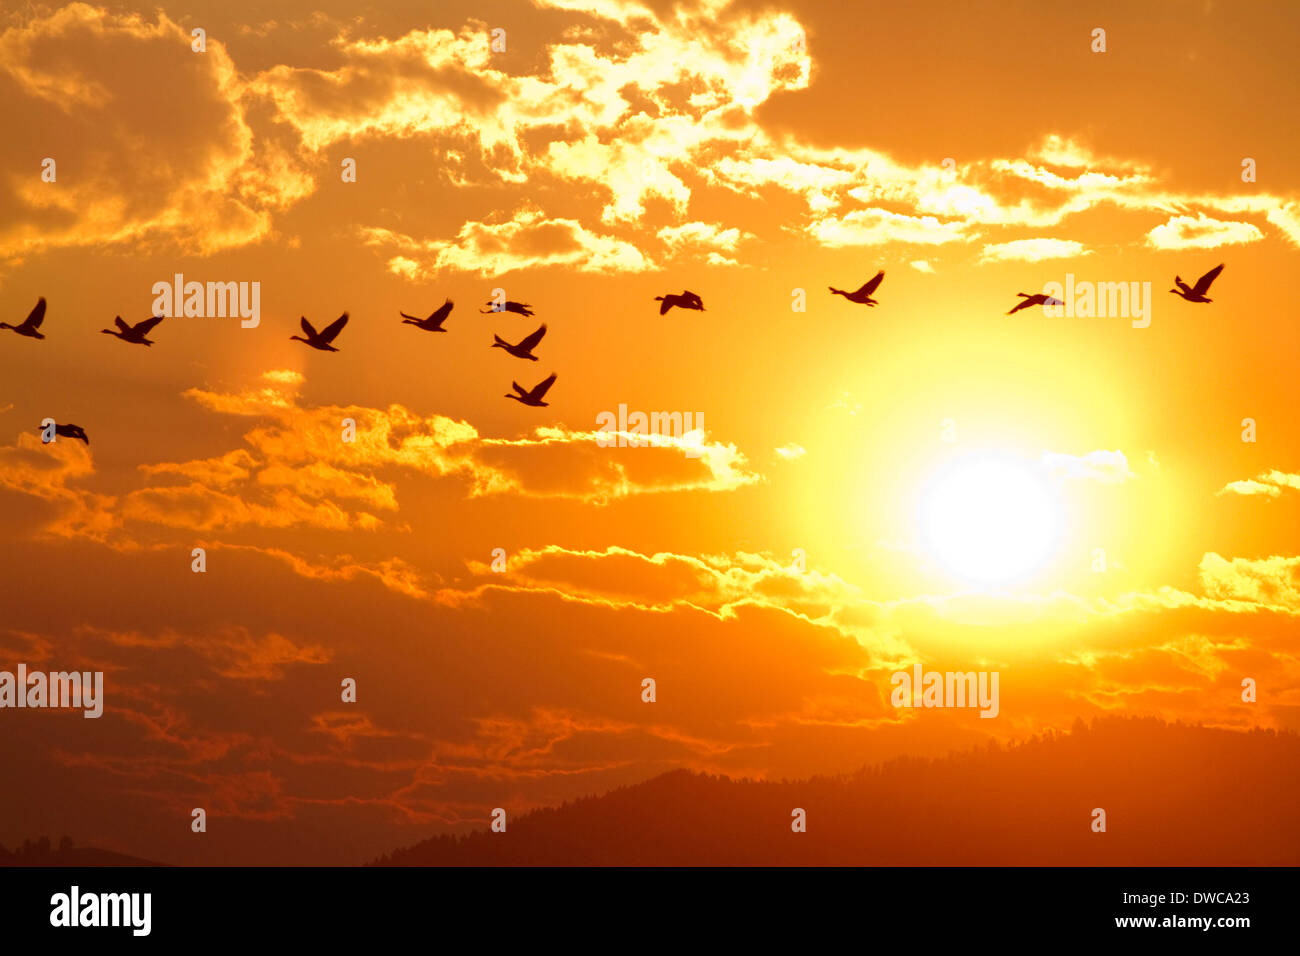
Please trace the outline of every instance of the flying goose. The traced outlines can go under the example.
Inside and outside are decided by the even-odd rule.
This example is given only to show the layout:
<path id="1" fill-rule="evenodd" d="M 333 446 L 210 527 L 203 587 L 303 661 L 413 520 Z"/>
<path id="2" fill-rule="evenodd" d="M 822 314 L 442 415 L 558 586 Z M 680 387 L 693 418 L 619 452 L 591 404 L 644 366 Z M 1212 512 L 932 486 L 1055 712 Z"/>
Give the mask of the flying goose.
<path id="1" fill-rule="evenodd" d="M 133 326 L 128 324 L 119 316 L 115 316 L 115 321 L 118 331 L 107 329 L 101 329 L 102 333 L 117 337 L 127 342 L 149 346 L 154 342 L 147 338 L 147 334 L 163 320 L 164 316 L 154 316 L 138 323 Z"/>
<path id="2" fill-rule="evenodd" d="M 0 329 L 14 330 L 17 334 L 38 339 L 45 339 L 44 335 L 37 331 L 44 319 L 46 310 L 46 301 L 44 297 L 40 297 L 36 305 L 23 322 L 17 326 L 6 323 L 0 323 Z"/>
<path id="3" fill-rule="evenodd" d="M 289 338 L 293 340 L 298 340 L 316 349 L 336 352 L 340 351 L 330 344 L 338 335 L 348 321 L 349 315 L 346 311 L 340 317 L 318 333 L 305 317 L 301 317 L 301 327 L 306 334 L 306 338 L 296 335 Z"/>
<path id="4" fill-rule="evenodd" d="M 879 304 L 871 297 L 883 280 L 885 273 L 881 269 L 875 276 L 866 282 L 858 289 L 852 293 L 832 287 L 828 287 L 831 294 L 838 294 L 852 302 L 872 306 Z"/>
<path id="5" fill-rule="evenodd" d="M 1036 305 L 1044 305 L 1053 306 L 1064 305 L 1064 301 L 1042 294 L 1037 294 L 1031 295 L 1021 292 L 1016 294 L 1024 299 L 1005 314 L 1009 315 L 1021 310 Z"/>
<path id="6" fill-rule="evenodd" d="M 55 424 L 55 435 L 69 438 L 80 439 L 88 445 L 90 441 L 82 427 L 74 424 Z M 37 429 L 44 435 L 44 427 Z"/>
<path id="7" fill-rule="evenodd" d="M 515 400 L 525 405 L 537 407 L 545 407 L 549 404 L 541 400 L 546 394 L 557 378 L 556 372 L 529 390 L 525 390 L 516 382 L 512 382 L 512 386 L 518 394 L 506 394 L 505 397 Z"/>
<path id="8" fill-rule="evenodd" d="M 705 310 L 702 300 L 698 295 L 688 290 L 684 290 L 682 294 L 669 294 L 662 296 L 656 296 L 654 300 L 662 302 L 658 313 L 663 316 L 673 307 L 703 311 Z"/>
<path id="9" fill-rule="evenodd" d="M 546 324 L 542 324 L 539 328 L 516 344 L 512 345 L 494 334 L 494 344 L 490 347 L 503 349 L 509 354 L 518 358 L 538 361 L 537 357 L 532 354 L 532 349 L 541 341 L 547 330 Z"/>
<path id="10" fill-rule="evenodd" d="M 403 324 L 412 324 L 425 331 L 446 332 L 443 324 L 453 308 L 453 301 L 448 299 L 427 318 L 421 319 L 403 312 L 398 313 L 403 316 Z"/>
<path id="11" fill-rule="evenodd" d="M 489 300 L 486 304 L 491 308 L 478 310 L 483 314 L 505 311 L 517 313 L 527 317 L 534 314 L 531 310 L 529 304 L 512 301 L 508 301 L 502 305 L 497 305 L 493 300 Z"/>
<path id="12" fill-rule="evenodd" d="M 1214 301 L 1204 296 L 1210 286 L 1224 268 L 1224 264 L 1220 264 L 1199 278 L 1194 287 L 1190 287 L 1176 275 L 1175 282 L 1178 288 L 1167 291 L 1179 295 L 1186 300 L 1195 303 L 1208 303 Z"/>

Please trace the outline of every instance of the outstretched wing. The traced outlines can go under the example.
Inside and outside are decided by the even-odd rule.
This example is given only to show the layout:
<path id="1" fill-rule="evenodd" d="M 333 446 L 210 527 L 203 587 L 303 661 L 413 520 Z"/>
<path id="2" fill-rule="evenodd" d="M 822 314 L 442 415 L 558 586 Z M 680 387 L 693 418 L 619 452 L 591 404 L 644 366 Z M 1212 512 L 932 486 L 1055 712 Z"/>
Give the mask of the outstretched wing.
<path id="1" fill-rule="evenodd" d="M 309 338 L 315 338 L 317 334 L 315 329 L 309 321 L 304 317 L 300 317 L 300 324 L 305 335 Z"/>
<path id="2" fill-rule="evenodd" d="M 1063 301 L 1052 297 L 1048 297 L 1043 300 L 1042 304 L 1046 306 L 1059 306 L 1065 304 Z"/>
<path id="3" fill-rule="evenodd" d="M 119 316 L 115 316 L 114 322 L 120 331 L 124 333 L 129 332 L 132 327 Z"/>
<path id="4" fill-rule="evenodd" d="M 859 291 L 869 295 L 875 292 L 883 280 L 885 272 L 881 269 L 874 277 L 864 284 Z"/>
<path id="5" fill-rule="evenodd" d="M 539 343 L 546 333 L 547 327 L 544 323 L 536 330 L 518 343 L 517 348 L 530 351 Z"/>
<path id="6" fill-rule="evenodd" d="M 431 319 L 436 319 L 440 321 L 446 318 L 452 310 L 454 304 L 452 300 L 446 299 L 443 305 L 441 306 L 432 314 Z"/>
<path id="7" fill-rule="evenodd" d="M 534 387 L 529 396 L 532 400 L 537 401 L 541 400 L 557 379 L 557 373 L 552 373 L 549 377 Z"/>
<path id="8" fill-rule="evenodd" d="M 426 321 L 419 317 L 402 312 L 399 311 L 399 314 L 403 317 L 414 321 L 421 322 Z"/>
<path id="9" fill-rule="evenodd" d="M 676 302 L 676 296 L 670 295 L 666 295 L 662 297 L 661 304 L 659 308 L 659 314 L 664 315 Z"/>
<path id="10" fill-rule="evenodd" d="M 512 381 L 512 386 L 521 398 L 527 398 L 529 395 L 528 391 L 526 390 L 517 383 Z"/>
<path id="11" fill-rule="evenodd" d="M 1032 306 L 1034 303 L 1031 298 L 1026 298 L 1017 304 L 1014 308 L 1010 310 L 1005 314 L 1009 315 L 1028 307 Z"/>
<path id="12" fill-rule="evenodd" d="M 165 318 L 162 316 L 153 316 L 139 323 L 135 327 L 136 331 L 146 335 Z"/>
<path id="13" fill-rule="evenodd" d="M 1197 282 L 1193 291 L 1199 295 L 1204 295 L 1208 290 L 1210 286 L 1224 268 L 1224 264 L 1220 264 L 1203 275 Z"/>
<path id="14" fill-rule="evenodd" d="M 346 311 L 336 320 L 321 331 L 320 338 L 323 342 L 328 344 L 334 340 L 348 322 L 349 315 Z"/>
<path id="15" fill-rule="evenodd" d="M 42 323 L 44 319 L 46 310 L 46 300 L 42 296 L 36 305 L 24 322 L 23 325 L 34 329 L 39 327 Z"/>

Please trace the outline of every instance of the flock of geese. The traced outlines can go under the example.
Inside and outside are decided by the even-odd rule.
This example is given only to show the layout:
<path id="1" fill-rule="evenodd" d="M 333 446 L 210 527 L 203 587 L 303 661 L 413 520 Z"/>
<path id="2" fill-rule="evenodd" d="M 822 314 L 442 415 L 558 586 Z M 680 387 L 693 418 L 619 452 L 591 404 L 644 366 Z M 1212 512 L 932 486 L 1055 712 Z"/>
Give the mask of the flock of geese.
<path id="1" fill-rule="evenodd" d="M 338 352 L 333 343 L 348 323 L 349 314 L 345 311 L 338 319 L 318 331 L 304 316 L 299 319 L 303 334 L 289 337 L 319 351 Z M 102 333 L 114 336 L 128 343 L 150 346 L 155 343 L 148 336 L 165 318 L 154 316 L 132 325 L 115 315 L 115 329 L 101 329 Z M 495 334 L 491 348 L 500 348 L 511 356 L 523 360 L 540 361 L 534 351 L 546 334 L 548 325 L 544 324 L 516 343 L 511 343 Z M 1211 303 L 1206 293 L 1225 267 L 1220 264 L 1203 275 L 1191 287 L 1176 275 L 1174 280 L 1176 287 L 1168 291 L 1194 303 Z M 558 377 L 555 372 L 528 390 L 512 381 L 513 392 L 503 396 L 530 407 L 548 407 L 544 398 Z M 401 311 L 402 322 L 427 332 L 446 332 L 444 325 L 454 307 L 452 300 L 447 299 L 425 319 Z M 0 322 L 0 330 L 10 330 L 19 335 L 40 340 L 46 338 L 39 330 L 45 318 L 47 301 L 41 297 L 26 319 L 19 326 Z M 883 281 L 885 274 L 883 269 L 853 292 L 828 286 L 830 292 L 856 304 L 875 306 L 879 302 L 872 297 Z M 673 308 L 706 311 L 701 296 L 685 289 L 680 295 L 671 293 L 654 297 L 660 303 L 659 314 L 663 315 Z M 490 300 L 480 314 L 511 312 L 527 317 L 535 314 L 527 303 L 508 301 L 503 304 Z M 1061 300 L 1045 295 L 1019 292 L 1020 301 L 1007 314 L 1038 305 L 1064 305 Z M 90 440 L 80 425 L 55 423 L 54 435 L 82 440 L 88 445 Z"/>

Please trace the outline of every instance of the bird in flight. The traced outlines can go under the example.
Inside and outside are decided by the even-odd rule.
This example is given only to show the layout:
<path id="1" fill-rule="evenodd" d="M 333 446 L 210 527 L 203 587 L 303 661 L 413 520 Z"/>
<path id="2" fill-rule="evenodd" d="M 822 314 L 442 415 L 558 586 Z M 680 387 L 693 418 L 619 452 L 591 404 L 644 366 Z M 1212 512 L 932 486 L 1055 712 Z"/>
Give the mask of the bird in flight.
<path id="1" fill-rule="evenodd" d="M 55 435 L 70 438 L 80 439 L 88 445 L 90 441 L 82 427 L 74 424 L 55 424 Z M 44 433 L 44 426 L 38 430 Z"/>
<path id="2" fill-rule="evenodd" d="M 508 354 L 518 358 L 538 361 L 537 357 L 532 354 L 532 350 L 541 340 L 546 333 L 548 327 L 543 323 L 539 328 L 516 344 L 511 344 L 494 334 L 494 342 L 491 347 L 504 349 Z"/>
<path id="3" fill-rule="evenodd" d="M 1064 301 L 1042 294 L 1037 294 L 1031 295 L 1021 292 L 1016 294 L 1024 299 L 1005 314 L 1009 315 L 1021 310 L 1036 305 L 1056 306 L 1060 305 L 1064 305 Z"/>
<path id="4" fill-rule="evenodd" d="M 147 334 L 163 320 L 164 316 L 154 316 L 138 323 L 133 326 L 128 324 L 119 316 L 115 316 L 115 321 L 118 331 L 107 329 L 101 329 L 102 333 L 117 337 L 127 342 L 149 346 L 154 342 L 147 338 Z"/>
<path id="5" fill-rule="evenodd" d="M 518 394 L 508 394 L 504 396 L 515 400 L 525 405 L 537 407 L 545 407 L 550 404 L 541 400 L 556 380 L 557 375 L 554 373 L 530 390 L 525 390 L 516 382 L 512 382 L 512 386 Z"/>
<path id="6" fill-rule="evenodd" d="M 1169 292 L 1180 295 L 1185 300 L 1196 303 L 1208 303 L 1214 301 L 1205 295 L 1211 285 L 1224 268 L 1224 264 L 1220 264 L 1199 278 L 1194 286 L 1190 287 L 1176 275 L 1175 282 L 1178 288 L 1169 290 Z"/>
<path id="7" fill-rule="evenodd" d="M 527 317 L 534 314 L 531 310 L 529 304 L 512 301 L 507 301 L 503 305 L 499 305 L 490 299 L 486 304 L 491 308 L 485 309 L 479 309 L 480 313 L 485 314 L 492 312 L 499 312 L 503 311 L 514 312 Z"/>
<path id="8" fill-rule="evenodd" d="M 671 294 L 655 297 L 655 301 L 662 301 L 659 310 L 659 314 L 664 315 L 673 307 L 703 311 L 706 310 L 699 295 L 685 289 L 681 295 Z"/>
<path id="9" fill-rule="evenodd" d="M 38 330 L 44 319 L 46 310 L 46 299 L 42 296 L 24 321 L 24 322 L 17 326 L 6 323 L 0 323 L 0 329 L 14 330 L 17 334 L 38 339 L 46 338 Z"/>
<path id="10" fill-rule="evenodd" d="M 446 332 L 443 324 L 453 308 L 453 300 L 447 299 L 444 304 L 434 311 L 428 318 L 422 319 L 407 314 L 403 312 L 398 313 L 403 316 L 403 324 L 412 324 L 425 331 Z"/>
<path id="11" fill-rule="evenodd" d="M 848 292 L 832 287 L 828 287 L 831 294 L 838 294 L 853 302 L 870 306 L 874 306 L 879 303 L 871 297 L 883 280 L 885 274 L 883 269 L 854 292 Z"/>
<path id="12" fill-rule="evenodd" d="M 336 352 L 340 351 L 330 344 L 338 335 L 348 321 L 349 314 L 345 311 L 340 317 L 318 333 L 305 317 L 301 317 L 301 326 L 307 337 L 297 336 L 291 336 L 290 340 L 298 340 L 316 349 Z"/>

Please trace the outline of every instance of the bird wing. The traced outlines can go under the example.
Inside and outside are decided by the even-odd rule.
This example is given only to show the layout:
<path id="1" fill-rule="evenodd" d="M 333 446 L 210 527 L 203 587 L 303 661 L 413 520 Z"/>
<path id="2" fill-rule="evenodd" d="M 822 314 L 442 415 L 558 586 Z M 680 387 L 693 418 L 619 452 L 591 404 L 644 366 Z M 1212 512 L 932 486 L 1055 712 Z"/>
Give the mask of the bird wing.
<path id="1" fill-rule="evenodd" d="M 870 280 L 865 284 L 860 291 L 864 292 L 870 296 L 879 286 L 883 280 L 885 272 L 881 270 Z"/>
<path id="2" fill-rule="evenodd" d="M 334 340 L 348 322 L 349 315 L 346 311 L 336 320 L 321 331 L 320 337 L 323 342 L 328 344 Z"/>
<path id="3" fill-rule="evenodd" d="M 1041 304 L 1045 305 L 1049 305 L 1053 306 L 1064 305 L 1064 301 L 1051 297 L 1046 297 Z"/>
<path id="4" fill-rule="evenodd" d="M 1006 314 L 1010 315 L 1020 310 L 1030 306 L 1034 303 L 1030 299 L 1026 298 L 1016 305 L 1013 309 L 1009 310 Z"/>
<path id="5" fill-rule="evenodd" d="M 544 324 L 528 336 L 519 342 L 516 348 L 526 351 L 530 351 L 539 343 L 546 333 L 548 327 Z"/>
<path id="6" fill-rule="evenodd" d="M 432 314 L 431 318 L 441 320 L 445 319 L 451 312 L 454 304 L 452 300 L 448 299 Z"/>
<path id="7" fill-rule="evenodd" d="M 419 322 L 426 321 L 416 316 L 410 315 L 404 312 L 399 312 L 399 314 L 405 318 L 408 319 Z"/>
<path id="8" fill-rule="evenodd" d="M 300 323 L 303 331 L 308 338 L 316 338 L 317 334 L 315 329 L 309 321 L 304 317 L 300 317 Z"/>
<path id="9" fill-rule="evenodd" d="M 534 387 L 532 391 L 528 393 L 530 398 L 534 400 L 541 400 L 557 379 L 557 373 L 552 373 L 549 377 Z"/>
<path id="10" fill-rule="evenodd" d="M 1193 290 L 1195 294 L 1202 295 L 1208 291 L 1209 287 L 1222 271 L 1225 264 L 1220 264 L 1203 275 L 1197 282 Z"/>
<path id="11" fill-rule="evenodd" d="M 46 301 L 42 296 L 36 305 L 24 322 L 23 325 L 34 329 L 39 327 L 43 322 L 46 310 Z"/>
<path id="12" fill-rule="evenodd" d="M 147 334 L 163 320 L 164 316 L 153 316 L 139 323 L 135 326 L 135 330 L 142 334 Z"/>
<path id="13" fill-rule="evenodd" d="M 676 297 L 672 295 L 666 295 L 662 297 L 661 304 L 659 308 L 659 314 L 663 315 L 676 303 Z"/>
<path id="14" fill-rule="evenodd" d="M 529 392 L 522 387 L 516 382 L 512 381 L 512 386 L 517 393 L 522 397 L 526 398 L 529 396 Z"/>
<path id="15" fill-rule="evenodd" d="M 129 332 L 132 327 L 119 316 L 115 316 L 114 322 L 120 331 L 124 333 Z"/>

